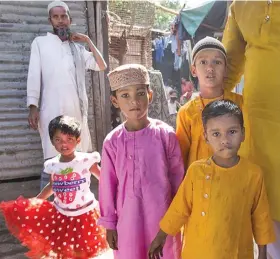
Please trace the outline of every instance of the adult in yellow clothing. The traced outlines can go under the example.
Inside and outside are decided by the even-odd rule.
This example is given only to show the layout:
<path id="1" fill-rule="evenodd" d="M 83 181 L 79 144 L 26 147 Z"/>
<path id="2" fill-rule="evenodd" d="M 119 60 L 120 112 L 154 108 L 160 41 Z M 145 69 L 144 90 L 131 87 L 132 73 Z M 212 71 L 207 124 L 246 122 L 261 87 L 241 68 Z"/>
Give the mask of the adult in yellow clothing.
<path id="1" fill-rule="evenodd" d="M 246 129 L 249 129 L 250 133 L 245 143 L 248 157 L 252 161 L 260 165 L 264 174 L 272 216 L 274 220 L 277 236 L 277 243 L 268 246 L 268 253 L 272 259 L 280 259 L 280 190 L 279 186 L 280 180 L 280 160 L 279 156 L 280 130 L 280 105 L 279 101 L 280 87 L 280 69 L 279 65 L 280 57 L 280 2 L 271 0 L 265 1 L 247 1 L 234 1 L 231 5 L 227 24 L 224 33 L 223 43 L 227 51 L 228 63 L 228 74 L 226 84 L 226 89 L 232 89 L 239 81 L 243 73 L 244 74 L 243 109 Z"/>

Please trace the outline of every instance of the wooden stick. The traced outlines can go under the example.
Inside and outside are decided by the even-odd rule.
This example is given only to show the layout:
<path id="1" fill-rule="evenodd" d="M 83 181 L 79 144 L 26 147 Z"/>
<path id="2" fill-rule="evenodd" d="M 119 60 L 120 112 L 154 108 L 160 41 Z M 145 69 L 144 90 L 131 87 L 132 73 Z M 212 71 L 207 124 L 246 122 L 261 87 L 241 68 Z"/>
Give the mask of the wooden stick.
<path id="1" fill-rule="evenodd" d="M 168 8 L 164 7 L 157 3 L 154 3 L 156 8 L 160 9 L 171 14 L 178 15 L 179 13 L 179 12 Z"/>

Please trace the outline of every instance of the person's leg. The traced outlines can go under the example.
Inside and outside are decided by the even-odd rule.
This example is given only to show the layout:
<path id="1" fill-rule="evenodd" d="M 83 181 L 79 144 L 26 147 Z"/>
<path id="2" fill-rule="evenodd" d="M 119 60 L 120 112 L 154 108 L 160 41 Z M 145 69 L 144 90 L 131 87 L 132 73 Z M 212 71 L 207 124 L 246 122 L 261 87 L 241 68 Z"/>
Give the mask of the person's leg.
<path id="1" fill-rule="evenodd" d="M 274 221 L 274 226 L 276 237 L 276 241 L 274 243 L 270 244 L 268 244 L 267 249 L 267 253 L 268 259 L 280 259 L 280 222 L 278 221 Z"/>
<path id="2" fill-rule="evenodd" d="M 40 188 L 41 191 L 47 184 L 48 184 L 50 179 L 50 175 L 44 172 L 41 172 Z"/>

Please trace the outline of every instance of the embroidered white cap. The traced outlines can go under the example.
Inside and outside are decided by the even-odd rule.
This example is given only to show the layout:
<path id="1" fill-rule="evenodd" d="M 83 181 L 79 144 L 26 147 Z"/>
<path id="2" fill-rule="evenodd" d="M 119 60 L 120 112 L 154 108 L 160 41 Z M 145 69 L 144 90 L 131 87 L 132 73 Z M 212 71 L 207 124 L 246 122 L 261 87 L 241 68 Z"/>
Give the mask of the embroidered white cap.
<path id="1" fill-rule="evenodd" d="M 50 11 L 50 10 L 55 7 L 64 7 L 67 12 L 69 12 L 69 8 L 67 4 L 65 2 L 61 1 L 57 0 L 59 1 L 54 1 L 49 4 L 48 7 L 48 15 Z"/>
<path id="2" fill-rule="evenodd" d="M 108 74 L 108 78 L 110 83 L 111 88 L 111 92 L 121 88 L 128 86 L 143 84 L 146 85 L 150 85 L 150 81 L 149 74 L 147 70 L 143 65 L 137 64 L 126 64 L 118 67 L 112 71 Z"/>
<path id="3" fill-rule="evenodd" d="M 195 62 L 195 60 L 199 52 L 208 49 L 217 50 L 222 53 L 225 58 L 225 60 L 227 60 L 226 51 L 224 46 L 221 41 L 218 40 L 212 37 L 207 36 L 207 37 L 204 38 L 197 42 L 193 48 L 192 53 L 192 64 L 196 63 Z"/>

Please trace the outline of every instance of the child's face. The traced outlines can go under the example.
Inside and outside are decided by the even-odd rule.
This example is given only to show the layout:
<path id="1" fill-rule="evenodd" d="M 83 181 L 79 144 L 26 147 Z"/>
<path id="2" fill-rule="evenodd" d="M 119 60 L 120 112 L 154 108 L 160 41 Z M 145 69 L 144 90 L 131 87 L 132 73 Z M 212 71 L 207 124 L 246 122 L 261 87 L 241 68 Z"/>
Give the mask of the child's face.
<path id="1" fill-rule="evenodd" d="M 62 133 L 60 130 L 57 130 L 54 135 L 52 141 L 52 143 L 57 151 L 63 156 L 67 156 L 72 155 L 76 148 L 76 147 L 80 142 L 80 138 L 76 138 L 75 136 Z"/>
<path id="2" fill-rule="evenodd" d="M 143 118 L 147 116 L 148 108 L 148 106 L 152 100 L 152 91 L 148 91 L 147 86 L 145 85 L 136 85 L 132 86 L 128 86 L 120 89 L 116 91 L 116 97 L 112 96 L 111 99 L 112 102 L 115 107 L 120 109 L 127 119 L 134 120 L 138 120 Z"/>
<path id="3" fill-rule="evenodd" d="M 237 155 L 239 149 L 241 144 L 244 140 L 244 128 L 241 128 L 240 122 L 236 116 L 228 115 L 223 115 L 218 117 L 210 119 L 206 122 L 205 137 L 206 141 L 210 144 L 215 156 L 225 159 L 231 158 Z"/>
<path id="4" fill-rule="evenodd" d="M 226 72 L 226 65 L 225 58 L 221 52 L 217 50 L 212 50 L 206 49 L 198 53 L 196 58 L 195 63 L 191 68 L 192 75 L 198 78 L 199 82 L 200 88 L 222 88 L 224 83 L 224 79 Z"/>

